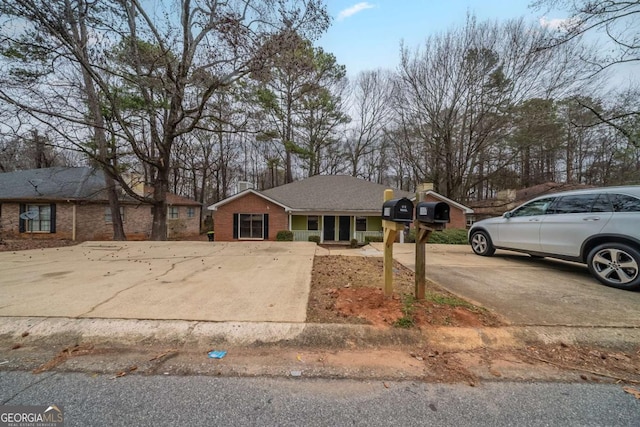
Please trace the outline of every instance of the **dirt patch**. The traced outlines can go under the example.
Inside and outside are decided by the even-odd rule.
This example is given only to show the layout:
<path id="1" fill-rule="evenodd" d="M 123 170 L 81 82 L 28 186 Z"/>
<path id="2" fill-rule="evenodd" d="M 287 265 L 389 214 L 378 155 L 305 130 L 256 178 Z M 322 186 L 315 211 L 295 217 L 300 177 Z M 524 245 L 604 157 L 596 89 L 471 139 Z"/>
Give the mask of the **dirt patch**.
<path id="1" fill-rule="evenodd" d="M 474 305 L 443 290 L 428 280 L 426 285 L 425 300 L 417 301 L 414 297 L 414 272 L 394 261 L 394 291 L 391 297 L 384 297 L 383 260 L 379 258 L 367 257 L 332 256 L 317 256 L 314 261 L 309 302 L 307 313 L 307 322 L 316 323 L 345 323 L 368 324 L 379 327 L 395 327 L 460 326 L 468 327 L 497 326 L 502 324 L 498 317 L 485 309 Z"/>
<path id="2" fill-rule="evenodd" d="M 473 386 L 484 380 L 551 380 L 632 384 L 636 385 L 640 384 L 640 349 L 624 352 L 604 348 L 575 346 L 562 344 L 549 344 L 506 349 L 481 348 L 472 350 L 456 351 L 441 351 L 431 348 L 416 349 L 409 354 L 425 364 L 426 370 L 426 380 L 447 383 L 463 382 Z"/>
<path id="3" fill-rule="evenodd" d="M 426 328 L 434 326 L 482 327 L 503 325 L 499 318 L 490 312 L 467 302 L 441 289 L 434 283 L 427 281 L 425 301 L 415 301 L 412 296 L 414 292 L 414 272 L 394 262 L 394 293 L 390 299 L 383 296 L 383 261 L 379 258 L 336 256 L 316 256 L 314 262 L 309 303 L 306 322 L 368 324 L 383 328 L 401 327 Z M 630 351 L 614 351 L 610 349 L 559 344 L 552 344 L 510 348 L 482 348 L 470 350 L 452 351 L 430 347 L 422 347 L 407 351 L 407 355 L 424 366 L 424 380 L 447 383 L 462 382 L 473 386 L 485 379 L 516 379 L 525 380 L 548 379 L 593 382 L 617 382 L 631 384 L 640 384 L 640 348 Z M 353 364 L 366 363 L 360 359 Z"/>

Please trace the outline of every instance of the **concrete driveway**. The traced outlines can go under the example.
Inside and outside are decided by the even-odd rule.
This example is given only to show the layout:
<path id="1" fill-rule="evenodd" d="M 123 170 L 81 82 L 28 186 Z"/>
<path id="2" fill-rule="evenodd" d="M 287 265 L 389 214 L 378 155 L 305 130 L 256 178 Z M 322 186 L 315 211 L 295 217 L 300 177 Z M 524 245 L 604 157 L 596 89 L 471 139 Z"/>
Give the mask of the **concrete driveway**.
<path id="1" fill-rule="evenodd" d="M 533 259 L 527 255 L 506 251 L 497 251 L 493 257 L 481 257 L 474 254 L 468 245 L 426 245 L 426 276 L 451 292 L 491 309 L 515 325 L 525 326 L 640 327 L 640 293 L 620 290 L 604 286 L 591 277 L 585 265 L 549 259 Z M 415 271 L 415 244 L 394 244 L 394 259 Z M 376 243 L 371 245 L 382 253 L 382 244 Z"/>
<path id="2" fill-rule="evenodd" d="M 316 247 L 315 243 L 241 242 L 87 242 L 77 246 L 16 252 L 0 252 L 0 316 L 16 316 L 143 319 L 169 319 L 215 321 L 305 322 L 312 264 Z"/>

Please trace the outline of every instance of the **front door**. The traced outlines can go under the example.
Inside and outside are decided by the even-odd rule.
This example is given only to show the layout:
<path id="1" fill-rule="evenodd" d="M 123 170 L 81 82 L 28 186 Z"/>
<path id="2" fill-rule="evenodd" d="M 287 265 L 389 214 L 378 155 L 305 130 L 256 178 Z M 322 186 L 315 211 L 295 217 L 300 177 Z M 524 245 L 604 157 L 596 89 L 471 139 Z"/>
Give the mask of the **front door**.
<path id="1" fill-rule="evenodd" d="M 342 241 L 349 241 L 350 239 L 350 217 L 348 216 L 340 216 L 339 219 L 339 240 Z"/>
<path id="2" fill-rule="evenodd" d="M 325 216 L 323 222 L 323 230 L 324 228 L 323 236 L 323 240 L 326 241 L 334 241 L 335 239 L 335 217 L 333 216 Z"/>

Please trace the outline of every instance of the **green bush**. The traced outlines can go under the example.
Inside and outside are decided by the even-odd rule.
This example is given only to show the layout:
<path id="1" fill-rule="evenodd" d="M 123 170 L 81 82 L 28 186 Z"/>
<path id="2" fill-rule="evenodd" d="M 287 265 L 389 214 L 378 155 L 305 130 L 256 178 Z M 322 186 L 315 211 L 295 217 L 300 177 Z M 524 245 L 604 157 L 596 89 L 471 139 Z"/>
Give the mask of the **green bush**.
<path id="1" fill-rule="evenodd" d="M 411 228 L 405 238 L 405 243 L 415 243 L 416 236 L 416 232 L 415 228 Z"/>
<path id="2" fill-rule="evenodd" d="M 314 235 L 310 236 L 308 238 L 309 243 L 310 242 L 315 242 L 316 244 L 320 244 L 320 236 Z"/>
<path id="3" fill-rule="evenodd" d="M 446 229 L 442 231 L 437 231 L 432 233 L 429 239 L 429 243 L 440 244 L 461 244 L 465 245 L 468 244 L 467 230 L 463 229 Z"/>
<path id="4" fill-rule="evenodd" d="M 350 242 L 350 247 L 352 248 L 356 248 L 360 245 L 359 244 L 357 239 L 351 239 Z"/>
<path id="5" fill-rule="evenodd" d="M 293 233 L 292 231 L 284 230 L 280 230 L 282 231 L 278 231 L 276 237 L 276 241 L 293 241 Z"/>
<path id="6" fill-rule="evenodd" d="M 383 242 L 383 237 L 381 236 L 365 236 L 365 238 L 364 240 L 366 244 L 373 242 Z"/>

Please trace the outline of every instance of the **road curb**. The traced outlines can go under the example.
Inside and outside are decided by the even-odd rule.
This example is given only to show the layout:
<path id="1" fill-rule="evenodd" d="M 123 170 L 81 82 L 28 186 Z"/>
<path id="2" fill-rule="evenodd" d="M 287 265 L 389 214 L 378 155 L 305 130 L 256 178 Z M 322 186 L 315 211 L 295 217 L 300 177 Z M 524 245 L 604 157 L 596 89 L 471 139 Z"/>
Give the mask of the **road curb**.
<path id="1" fill-rule="evenodd" d="M 20 317 L 3 317 L 0 323 L 0 341 L 36 345 L 41 345 L 93 343 L 103 345 L 123 346 L 159 344 L 177 346 L 209 347 L 213 344 L 223 344 L 231 346 L 262 346 L 275 345 L 308 348 L 318 347 L 339 349 L 384 347 L 395 346 L 425 346 L 452 351 L 471 350 L 481 348 L 510 348 L 536 344 L 563 343 L 569 345 L 594 346 L 626 350 L 640 347 L 640 328 L 620 328 L 553 326 L 513 326 L 488 328 L 436 327 L 421 330 L 392 328 L 382 329 L 366 325 L 245 322 L 207 322 L 172 320 L 100 319 Z"/>

